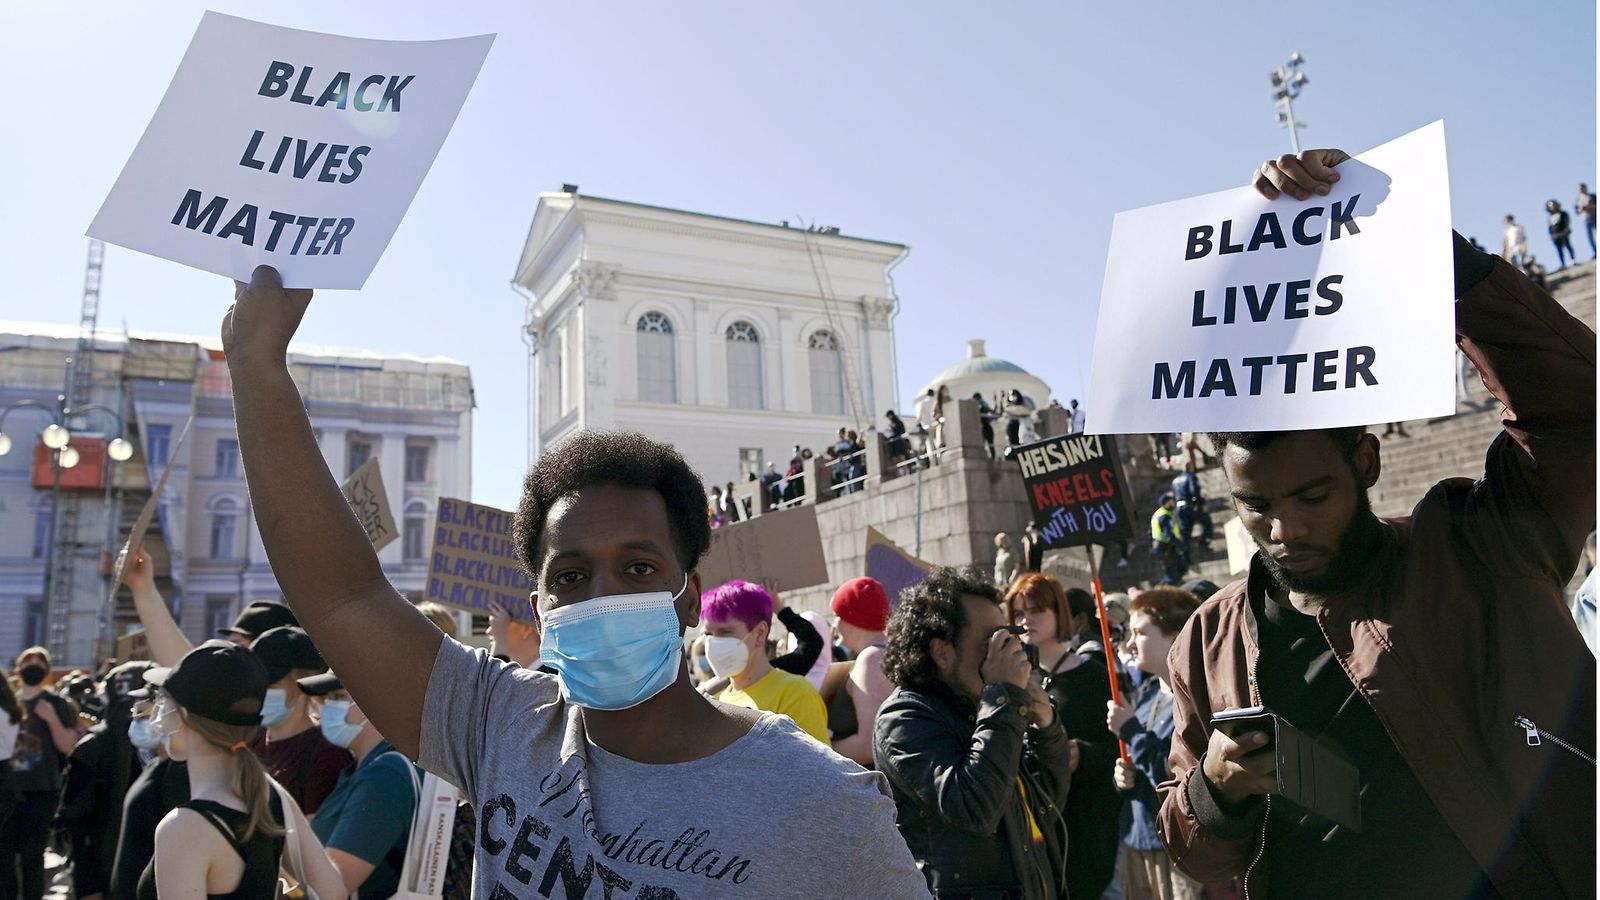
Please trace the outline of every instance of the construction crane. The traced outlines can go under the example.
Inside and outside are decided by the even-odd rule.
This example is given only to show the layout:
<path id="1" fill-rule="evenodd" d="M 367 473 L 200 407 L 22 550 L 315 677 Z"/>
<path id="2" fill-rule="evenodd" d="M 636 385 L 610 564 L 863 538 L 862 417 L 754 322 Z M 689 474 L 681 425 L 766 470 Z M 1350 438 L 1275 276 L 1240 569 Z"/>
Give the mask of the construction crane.
<path id="1" fill-rule="evenodd" d="M 70 624 L 75 572 L 84 547 L 79 524 L 80 491 L 60 489 L 60 467 L 56 466 L 52 499 L 53 516 L 46 616 L 48 627 L 47 645 L 54 658 L 65 659 L 69 653 Z M 70 424 L 75 410 L 90 405 L 95 373 L 94 340 L 97 326 L 105 245 L 100 240 L 90 239 L 88 249 L 77 346 L 68 366 L 62 398 L 63 421 Z M 80 430 L 68 424 L 70 431 Z"/>

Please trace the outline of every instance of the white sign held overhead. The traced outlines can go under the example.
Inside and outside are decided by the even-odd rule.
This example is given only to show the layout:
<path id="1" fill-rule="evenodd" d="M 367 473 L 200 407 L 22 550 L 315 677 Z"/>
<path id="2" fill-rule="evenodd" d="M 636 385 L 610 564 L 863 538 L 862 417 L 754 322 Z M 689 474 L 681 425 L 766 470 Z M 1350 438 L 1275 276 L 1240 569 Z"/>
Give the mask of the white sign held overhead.
<path id="1" fill-rule="evenodd" d="M 495 35 L 420 42 L 358 39 L 279 27 L 207 11 L 151 121 L 89 229 L 88 236 L 246 282 L 259 264 L 276 266 L 287 287 L 360 289 L 386 248 L 456 118 Z"/>
<path id="2" fill-rule="evenodd" d="M 1290 430 L 1347 426 L 1447 415 L 1454 413 L 1454 324 L 1452 243 L 1443 122 L 1435 122 L 1341 164 L 1330 194 L 1301 202 L 1285 196 L 1270 202 L 1248 187 L 1119 213 L 1114 221 L 1099 314 L 1088 400 L 1096 433 Z"/>

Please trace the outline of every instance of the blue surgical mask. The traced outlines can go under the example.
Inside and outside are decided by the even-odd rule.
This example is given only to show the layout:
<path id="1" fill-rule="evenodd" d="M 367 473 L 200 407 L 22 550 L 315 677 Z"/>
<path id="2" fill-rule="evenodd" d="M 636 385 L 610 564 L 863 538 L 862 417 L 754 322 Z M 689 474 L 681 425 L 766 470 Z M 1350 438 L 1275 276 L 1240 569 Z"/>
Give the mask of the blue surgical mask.
<path id="1" fill-rule="evenodd" d="M 687 574 L 683 586 L 675 595 L 666 591 L 601 597 L 550 610 L 541 615 L 542 631 L 540 662 L 558 672 L 563 699 L 585 709 L 618 710 L 633 707 L 655 696 L 676 680 L 682 664 L 682 638 L 675 603 L 687 587 Z"/>
<path id="2" fill-rule="evenodd" d="M 290 714 L 285 689 L 267 689 L 261 711 L 262 725 L 269 728 L 280 724 L 288 718 Z"/>
<path id="3" fill-rule="evenodd" d="M 349 748 L 362 731 L 365 723 L 348 723 L 348 714 L 353 705 L 351 701 L 330 700 L 323 703 L 321 714 L 320 728 L 323 735 L 330 743 L 342 748 Z"/>
<path id="4" fill-rule="evenodd" d="M 133 719 L 129 724 L 128 735 L 131 744 L 137 749 L 147 751 L 154 750 L 160 743 L 161 736 L 156 732 L 153 724 L 149 719 Z"/>

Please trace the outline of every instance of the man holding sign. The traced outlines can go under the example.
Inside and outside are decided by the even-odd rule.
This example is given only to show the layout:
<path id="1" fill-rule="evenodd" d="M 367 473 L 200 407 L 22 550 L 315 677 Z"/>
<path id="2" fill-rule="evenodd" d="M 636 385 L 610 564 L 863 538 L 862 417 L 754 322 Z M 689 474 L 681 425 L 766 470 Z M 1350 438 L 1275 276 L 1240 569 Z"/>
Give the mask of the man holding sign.
<path id="1" fill-rule="evenodd" d="M 1593 897 L 1595 889 L 1595 666 L 1564 604 L 1562 591 L 1592 525 L 1595 499 L 1595 335 L 1515 269 L 1454 236 L 1455 339 L 1503 405 L 1504 430 L 1488 450 L 1483 478 L 1441 481 L 1407 517 L 1380 521 L 1371 511 L 1366 492 L 1380 479 L 1380 442 L 1361 425 L 1304 431 L 1237 431 L 1212 433 L 1241 521 L 1258 548 L 1247 575 L 1202 605 L 1173 645 L 1170 661 L 1176 729 L 1159 826 L 1173 861 L 1202 882 L 1242 876 L 1247 892 L 1257 897 Z M 1338 190 L 1348 154 L 1318 149 L 1263 164 L 1254 184 L 1283 222 Z M 1448 376 L 1448 347 L 1417 346 L 1416 356 L 1437 362 L 1441 379 Z M 1309 736 L 1310 758 L 1278 751 L 1291 736 Z M 1425 306 L 1443 301 L 1425 294 L 1396 301 Z M 1415 319 L 1415 310 L 1395 309 L 1396 319 Z M 1338 784 L 1336 772 L 1359 772 Z"/>
<path id="2" fill-rule="evenodd" d="M 284 595 L 371 722 L 398 750 L 460 787 L 479 812 L 473 894 L 484 897 L 552 896 L 633 898 L 818 896 L 927 897 L 927 888 L 899 834 L 884 778 L 839 757 L 782 717 L 715 703 L 694 690 L 684 661 L 682 633 L 698 621 L 701 586 L 697 567 L 710 542 L 703 484 L 675 450 L 639 435 L 582 433 L 544 454 L 528 476 L 513 532 L 541 623 L 541 660 L 560 673 L 556 677 L 502 662 L 448 639 L 386 581 L 370 543 L 324 464 L 286 360 L 287 347 L 312 297 L 309 290 L 285 290 L 274 269 L 261 266 L 248 286 L 241 284 L 223 329 L 242 454 L 263 541 Z"/>

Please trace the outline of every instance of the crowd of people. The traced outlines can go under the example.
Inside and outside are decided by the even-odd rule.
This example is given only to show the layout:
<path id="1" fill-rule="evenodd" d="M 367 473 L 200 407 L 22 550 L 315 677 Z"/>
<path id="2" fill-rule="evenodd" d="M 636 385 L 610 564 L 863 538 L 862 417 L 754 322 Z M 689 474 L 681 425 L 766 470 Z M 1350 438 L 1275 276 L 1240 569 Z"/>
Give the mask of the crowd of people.
<path id="1" fill-rule="evenodd" d="M 1580 183 L 1570 213 L 1553 197 L 1545 203 L 1547 233 L 1557 256 L 1557 266 L 1552 271 L 1538 261 L 1530 249 L 1526 228 L 1511 214 L 1506 214 L 1501 254 L 1504 259 L 1521 270 L 1538 286 L 1546 288 L 1546 276 L 1553 271 L 1560 271 L 1570 264 L 1578 261 L 1572 241 L 1575 220 L 1582 222 L 1593 260 L 1597 254 L 1595 234 L 1596 212 L 1596 198 L 1587 184 Z"/>
<path id="2" fill-rule="evenodd" d="M 1481 479 L 1441 481 L 1408 518 L 1379 520 L 1366 497 L 1380 476 L 1381 440 L 1363 428 L 1209 434 L 1152 452 L 1197 451 L 1220 468 L 1255 553 L 1247 577 L 1226 586 L 1166 584 L 1101 599 L 1039 571 L 1043 544 L 1036 530 L 998 541 L 995 571 L 938 567 L 895 597 L 866 576 L 839 583 L 826 612 L 790 610 L 770 586 L 747 580 L 703 585 L 697 567 L 712 541 L 704 485 L 676 449 L 638 434 L 581 432 L 541 455 L 525 481 L 512 538 L 535 587 L 528 610 L 489 609 L 489 649 L 465 647 L 448 610 L 415 604 L 393 588 L 322 457 L 285 355 L 311 292 L 285 289 L 268 267 L 239 289 L 222 331 L 254 515 L 286 603 L 254 602 L 215 639 L 191 646 L 156 588 L 149 556 L 135 551 L 126 572 L 152 658 L 57 679 L 44 648 L 24 650 L 0 692 L 0 900 L 43 897 L 47 843 L 68 855 L 77 898 L 516 897 L 1224 898 L 1585 897 L 1595 894 L 1595 660 L 1562 596 L 1595 515 L 1594 336 L 1525 275 L 1454 237 L 1458 343 L 1507 410 Z M 1192 457 L 1152 519 L 1152 550 L 1162 555 L 1214 537 Z M 1345 154 L 1311 150 L 1264 164 L 1255 187 L 1269 199 L 1326 193 Z M 429 885 L 416 876 L 447 859 Z"/>

